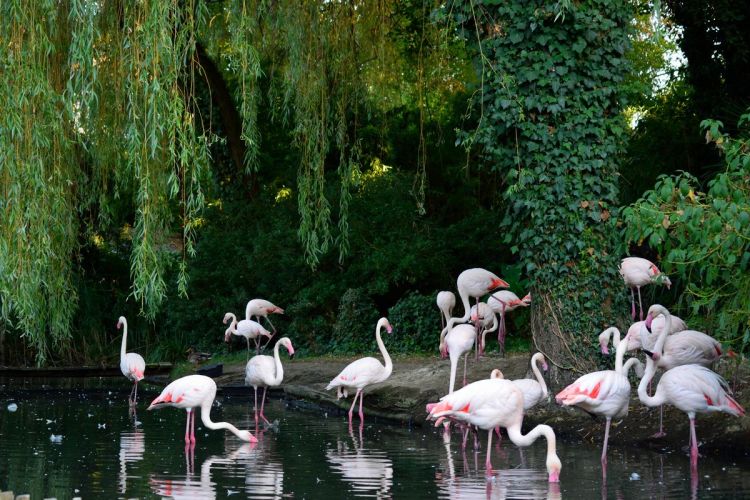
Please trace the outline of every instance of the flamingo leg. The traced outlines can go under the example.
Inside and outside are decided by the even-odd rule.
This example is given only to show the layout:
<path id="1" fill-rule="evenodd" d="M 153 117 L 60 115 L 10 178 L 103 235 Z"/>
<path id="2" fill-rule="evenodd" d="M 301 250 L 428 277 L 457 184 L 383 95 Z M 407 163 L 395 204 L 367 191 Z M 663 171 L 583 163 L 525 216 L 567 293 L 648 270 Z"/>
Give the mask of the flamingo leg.
<path id="1" fill-rule="evenodd" d="M 494 428 L 494 432 L 495 432 L 498 438 L 498 443 L 496 444 L 500 445 L 502 441 L 502 436 L 501 431 L 499 426 Z"/>
<path id="2" fill-rule="evenodd" d="M 361 424 L 362 426 L 364 422 L 363 403 L 363 399 L 364 397 L 363 392 L 360 396 L 359 405 L 359 415 Z"/>
<path id="3" fill-rule="evenodd" d="M 258 421 L 257 400 L 257 387 L 258 386 L 254 387 L 254 416 L 256 425 L 257 427 Z"/>
<path id="4" fill-rule="evenodd" d="M 246 339 L 247 346 L 246 357 L 246 362 L 249 361 L 250 344 L 250 340 L 249 337 L 245 337 Z M 257 353 L 257 348 L 256 351 Z"/>
<path id="5" fill-rule="evenodd" d="M 500 324 L 498 334 L 498 339 L 500 351 L 501 355 L 504 355 L 505 351 L 504 347 L 505 335 L 506 324 L 505 323 L 505 311 L 506 305 L 504 302 L 502 305 Z"/>
<path id="6" fill-rule="evenodd" d="M 633 287 L 630 288 L 631 294 L 631 317 L 634 322 L 636 315 L 636 313 L 634 299 L 634 294 Z"/>
<path id="7" fill-rule="evenodd" d="M 663 430 L 663 405 L 660 405 L 659 409 L 660 415 L 659 431 L 653 435 L 652 434 L 652 438 L 660 438 L 666 436 L 666 434 Z"/>
<path id="8" fill-rule="evenodd" d="M 477 296 L 476 300 L 477 316 L 477 320 L 475 323 L 475 342 L 474 346 L 475 350 L 475 361 L 479 361 L 479 349 L 478 351 L 479 343 L 480 328 L 479 307 L 479 299 Z"/>
<path id="9" fill-rule="evenodd" d="M 361 390 L 357 388 L 352 404 L 348 413 L 349 419 L 349 424 L 351 428 L 353 412 L 357 399 L 360 395 Z"/>
<path id="10" fill-rule="evenodd" d="M 467 384 L 467 361 L 469 354 L 468 352 L 464 357 L 464 369 L 463 382 L 463 386 L 466 386 Z"/>
<path id="11" fill-rule="evenodd" d="M 698 447 L 696 434 L 695 427 L 695 417 L 690 418 L 690 427 L 691 455 L 690 459 L 691 465 L 691 471 L 697 472 L 698 452 Z"/>
<path id="12" fill-rule="evenodd" d="M 643 311 L 641 297 L 640 287 L 638 286 L 637 288 L 639 301 L 640 319 L 642 322 L 643 320 Z"/>
<path id="13" fill-rule="evenodd" d="M 606 422 L 605 433 L 602 453 L 601 458 L 601 462 L 603 469 L 603 474 L 605 478 L 606 476 L 607 454 L 608 439 L 610 428 L 611 421 L 611 417 L 607 417 Z"/>
<path id="14" fill-rule="evenodd" d="M 191 432 L 190 437 L 191 445 L 193 445 L 196 443 L 195 432 L 194 430 L 195 426 L 195 411 L 191 412 L 191 419 L 190 417 L 191 423 Z"/>
<path id="15" fill-rule="evenodd" d="M 488 440 L 486 460 L 485 464 L 486 470 L 486 477 L 492 477 L 493 473 L 491 461 L 491 451 L 492 435 L 493 433 L 491 429 L 488 432 Z"/>
<path id="16" fill-rule="evenodd" d="M 464 430 L 462 445 L 462 450 L 465 450 L 469 432 L 469 428 L 467 425 Z"/>
<path id="17" fill-rule="evenodd" d="M 478 435 L 478 429 L 475 427 L 470 427 L 472 431 L 474 439 L 474 449 L 477 450 L 481 449 L 481 446 L 479 442 Z"/>
<path id="18" fill-rule="evenodd" d="M 135 405 L 137 401 L 137 393 L 138 383 L 137 380 L 134 384 L 134 392 L 133 401 L 133 405 Z"/>
<path id="19" fill-rule="evenodd" d="M 264 414 L 264 404 L 266 396 L 267 387 L 264 387 L 262 400 L 260 414 L 261 417 L 265 423 L 270 424 L 270 423 Z"/>
<path id="20" fill-rule="evenodd" d="M 190 420 L 192 409 L 187 409 L 186 412 L 186 416 L 187 416 L 186 420 L 185 435 L 185 442 L 187 446 L 190 442 Z"/>

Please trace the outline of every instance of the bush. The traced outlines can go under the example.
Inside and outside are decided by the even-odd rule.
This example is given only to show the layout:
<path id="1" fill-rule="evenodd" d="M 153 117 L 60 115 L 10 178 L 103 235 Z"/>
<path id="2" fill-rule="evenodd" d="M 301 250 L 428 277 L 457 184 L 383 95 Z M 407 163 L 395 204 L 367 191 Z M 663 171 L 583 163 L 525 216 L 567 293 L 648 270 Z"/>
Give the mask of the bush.
<path id="1" fill-rule="evenodd" d="M 410 354 L 415 353 L 437 353 L 438 349 L 440 330 L 440 312 L 435 303 L 436 292 L 430 295 L 422 295 L 414 292 L 410 292 L 399 300 L 394 306 L 389 309 L 388 316 L 394 330 L 393 338 L 388 343 L 389 352 Z"/>

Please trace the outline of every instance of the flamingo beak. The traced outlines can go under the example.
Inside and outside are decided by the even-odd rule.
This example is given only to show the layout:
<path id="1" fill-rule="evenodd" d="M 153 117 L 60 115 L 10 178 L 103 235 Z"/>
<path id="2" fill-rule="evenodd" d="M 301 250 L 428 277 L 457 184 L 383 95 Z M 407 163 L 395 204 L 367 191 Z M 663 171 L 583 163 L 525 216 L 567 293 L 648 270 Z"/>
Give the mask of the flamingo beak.
<path id="1" fill-rule="evenodd" d="M 389 324 L 387 324 L 386 327 L 387 333 L 392 334 L 393 330 L 392 326 Z"/>
<path id="2" fill-rule="evenodd" d="M 559 483 L 559 479 L 560 471 L 558 470 L 554 470 L 549 473 L 549 482 L 552 483 Z"/>
<path id="3" fill-rule="evenodd" d="M 654 354 L 655 353 L 651 351 L 644 348 L 641 348 L 642 353 L 643 352 L 652 359 L 655 359 Z"/>
<path id="4" fill-rule="evenodd" d="M 542 366 L 544 372 L 548 371 L 549 368 L 547 363 L 545 361 Z"/>
<path id="5" fill-rule="evenodd" d="M 649 313 L 646 318 L 644 323 L 649 332 L 650 334 L 651 332 L 651 327 L 653 319 L 653 316 Z"/>

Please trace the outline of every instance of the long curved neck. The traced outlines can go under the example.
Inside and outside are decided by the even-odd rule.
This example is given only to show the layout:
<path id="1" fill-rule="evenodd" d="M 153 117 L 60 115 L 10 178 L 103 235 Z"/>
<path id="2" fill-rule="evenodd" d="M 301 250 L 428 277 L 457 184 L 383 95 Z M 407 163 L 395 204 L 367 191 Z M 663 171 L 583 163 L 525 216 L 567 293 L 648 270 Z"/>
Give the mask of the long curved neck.
<path id="1" fill-rule="evenodd" d="M 461 317 L 453 317 L 448 319 L 446 326 L 441 333 L 441 336 L 443 336 L 456 324 L 460 323 L 464 323 L 469 320 L 471 307 L 470 305 L 468 293 L 464 289 L 459 289 L 459 295 L 461 299 L 464 310 L 464 315 Z"/>
<path id="2" fill-rule="evenodd" d="M 127 321 L 123 319 L 123 336 L 121 344 L 121 360 L 125 359 L 126 353 L 126 348 L 127 338 L 128 328 Z"/>
<path id="3" fill-rule="evenodd" d="M 616 349 L 620 342 L 621 335 L 619 330 L 615 327 L 610 327 L 601 333 L 599 337 L 600 345 L 604 347 L 609 345 L 610 338 L 614 339 L 613 340 L 613 344 Z"/>
<path id="4" fill-rule="evenodd" d="M 663 351 L 663 348 L 666 341 L 667 335 L 671 332 L 672 328 L 672 320 L 671 315 L 666 309 L 662 309 L 661 313 L 665 318 L 665 324 L 663 329 L 658 338 L 654 347 L 654 352 L 658 352 L 660 355 Z"/>
<path id="5" fill-rule="evenodd" d="M 518 446 L 524 447 L 529 446 L 541 436 L 545 437 L 547 441 L 547 455 L 556 455 L 556 438 L 553 430 L 550 426 L 542 424 L 538 425 L 527 434 L 524 436 L 521 432 L 521 425 L 520 422 L 518 424 L 507 428 L 508 435 L 512 442 Z"/>
<path id="6" fill-rule="evenodd" d="M 641 402 L 646 405 L 652 407 L 659 406 L 664 403 L 664 398 L 660 395 L 658 384 L 654 396 L 648 396 L 647 388 L 654 376 L 656 371 L 656 363 L 649 357 L 646 358 L 646 368 L 645 373 L 640 382 L 638 388 L 638 395 Z"/>
<path id="7" fill-rule="evenodd" d="M 231 431 L 234 434 L 239 437 L 241 437 L 240 430 L 231 424 L 227 422 L 213 422 L 210 417 L 210 411 L 213 400 L 208 404 L 201 405 L 201 419 L 205 427 L 212 430 L 218 430 L 223 429 Z"/>
<path id="8" fill-rule="evenodd" d="M 391 358 L 388 353 L 386 349 L 382 340 L 381 335 L 382 324 L 378 323 L 376 330 L 376 338 L 377 344 L 384 359 L 385 364 L 385 368 L 386 378 L 390 376 L 393 367 Z"/>
<path id="9" fill-rule="evenodd" d="M 531 367 L 537 381 L 540 385 L 542 390 L 543 395 L 546 397 L 548 393 L 548 390 L 544 379 L 538 367 L 538 362 L 544 355 L 540 353 L 536 353 L 531 360 Z"/>
<path id="10" fill-rule="evenodd" d="M 616 349 L 615 372 L 621 375 L 623 372 L 623 365 L 624 355 L 627 350 L 627 346 L 628 340 L 625 338 L 616 344 Z"/>
<path id="11" fill-rule="evenodd" d="M 633 367 L 636 366 L 640 367 L 640 369 L 643 369 L 643 364 L 639 359 L 635 357 L 630 357 L 624 364 L 622 370 L 622 374 L 626 377 L 628 377 L 629 370 Z"/>
<path id="12" fill-rule="evenodd" d="M 281 342 L 280 340 L 276 342 L 274 349 L 275 374 L 273 381 L 275 385 L 279 385 L 283 379 L 283 368 L 282 364 L 280 360 L 279 351 L 279 347 Z"/>
<path id="13" fill-rule="evenodd" d="M 237 324 L 237 320 L 236 316 L 232 313 L 229 313 L 230 320 L 231 318 L 230 324 L 225 333 L 235 334 L 236 336 L 237 330 L 236 328 Z"/>

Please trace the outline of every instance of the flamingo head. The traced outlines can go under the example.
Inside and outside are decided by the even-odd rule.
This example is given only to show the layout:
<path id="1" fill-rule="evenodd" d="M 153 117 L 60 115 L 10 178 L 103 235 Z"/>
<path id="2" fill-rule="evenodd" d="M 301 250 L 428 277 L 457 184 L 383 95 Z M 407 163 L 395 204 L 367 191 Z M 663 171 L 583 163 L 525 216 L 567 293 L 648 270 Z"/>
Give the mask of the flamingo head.
<path id="1" fill-rule="evenodd" d="M 281 339 L 282 346 L 286 347 L 286 348 L 289 354 L 290 358 L 293 358 L 295 354 L 295 351 L 292 344 L 290 339 L 285 337 L 286 338 Z"/>
<path id="2" fill-rule="evenodd" d="M 232 313 L 226 313 L 223 319 L 223 324 L 227 324 L 227 322 L 231 320 L 233 315 Z"/>
<path id="3" fill-rule="evenodd" d="M 651 351 L 644 348 L 640 349 L 654 361 L 658 361 L 661 357 L 660 353 Z"/>
<path id="4" fill-rule="evenodd" d="M 609 355 L 609 350 L 606 341 L 604 341 L 600 340 L 600 344 L 601 352 L 603 355 Z"/>
<path id="5" fill-rule="evenodd" d="M 490 375 L 490 378 L 493 379 L 504 379 L 504 375 L 500 369 L 493 369 Z"/>
<path id="6" fill-rule="evenodd" d="M 441 359 L 442 357 L 444 359 L 448 357 L 448 353 L 447 346 L 444 342 L 441 342 L 439 349 L 441 355 Z"/>
<path id="7" fill-rule="evenodd" d="M 644 324 L 649 333 L 653 332 L 652 331 L 652 324 L 654 317 L 650 311 L 649 312 L 644 322 Z"/>
<path id="8" fill-rule="evenodd" d="M 528 293 L 521 299 L 520 304 L 521 305 L 525 307 L 529 306 L 531 303 L 531 293 Z"/>
<path id="9" fill-rule="evenodd" d="M 388 321 L 386 321 L 385 326 L 386 330 L 388 334 L 392 334 L 393 330 L 393 329 L 391 325 Z"/>
<path id="10" fill-rule="evenodd" d="M 124 316 L 120 316 L 118 320 L 118 322 L 116 326 L 118 330 L 120 329 L 125 322 L 126 321 Z"/>
<path id="11" fill-rule="evenodd" d="M 549 370 L 549 367 L 546 361 L 547 360 L 543 360 L 542 364 L 542 368 L 545 372 Z"/>
<path id="12" fill-rule="evenodd" d="M 559 479 L 561 468 L 561 463 L 559 459 L 555 454 L 547 459 L 547 467 L 549 475 L 548 481 L 551 483 L 559 483 Z"/>
<path id="13" fill-rule="evenodd" d="M 240 440 L 251 443 L 257 443 L 258 441 L 256 437 L 250 432 L 246 430 L 240 430 L 237 435 Z"/>

